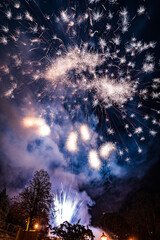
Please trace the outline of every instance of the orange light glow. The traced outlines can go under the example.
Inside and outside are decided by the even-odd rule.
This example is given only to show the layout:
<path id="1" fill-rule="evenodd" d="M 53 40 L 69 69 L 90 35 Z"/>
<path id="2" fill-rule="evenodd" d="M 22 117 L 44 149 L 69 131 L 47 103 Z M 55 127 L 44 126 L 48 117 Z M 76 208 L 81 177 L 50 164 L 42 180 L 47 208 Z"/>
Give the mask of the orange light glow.
<path id="1" fill-rule="evenodd" d="M 107 240 L 107 236 L 103 233 L 100 239 L 101 240 Z"/>
<path id="2" fill-rule="evenodd" d="M 34 226 L 34 229 L 38 230 L 37 229 L 39 228 L 39 224 L 37 222 Z"/>

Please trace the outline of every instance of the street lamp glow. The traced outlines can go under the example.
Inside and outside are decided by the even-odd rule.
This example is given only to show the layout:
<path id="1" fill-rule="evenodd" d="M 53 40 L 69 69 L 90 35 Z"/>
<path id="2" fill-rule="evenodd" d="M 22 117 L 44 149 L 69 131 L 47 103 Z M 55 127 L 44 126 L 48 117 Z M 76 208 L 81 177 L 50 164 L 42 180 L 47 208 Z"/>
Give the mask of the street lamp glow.
<path id="1" fill-rule="evenodd" d="M 103 233 L 100 239 L 101 240 L 107 240 L 107 236 Z"/>
<path id="2" fill-rule="evenodd" d="M 39 227 L 39 224 L 37 222 L 34 226 L 34 228 L 36 231 Z"/>

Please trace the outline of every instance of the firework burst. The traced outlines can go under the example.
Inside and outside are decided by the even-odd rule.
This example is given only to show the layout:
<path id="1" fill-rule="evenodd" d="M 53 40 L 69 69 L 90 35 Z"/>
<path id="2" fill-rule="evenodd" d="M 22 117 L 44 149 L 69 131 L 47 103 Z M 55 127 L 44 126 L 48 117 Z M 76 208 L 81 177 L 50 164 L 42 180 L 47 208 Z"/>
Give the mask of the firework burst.
<path id="1" fill-rule="evenodd" d="M 62 190 L 60 193 L 55 195 L 54 205 L 55 205 L 54 209 L 56 213 L 55 221 L 57 226 L 58 226 L 64 222 L 67 221 L 71 223 L 75 222 L 74 221 L 74 217 L 76 217 L 77 212 L 79 209 L 81 204 L 76 197 L 76 195 L 73 199 L 73 196 L 71 197 L 70 193 L 68 193 Z"/>
<path id="2" fill-rule="evenodd" d="M 89 197 L 87 196 L 85 192 L 78 193 L 72 189 L 71 191 L 71 187 L 68 191 L 66 190 L 62 187 L 61 191 L 58 191 L 55 195 L 53 208 L 51 208 L 51 220 L 54 220 L 50 223 L 54 226 L 58 226 L 64 222 L 67 221 L 72 224 L 78 223 L 76 222 L 81 219 L 81 223 L 82 222 L 86 224 L 89 224 L 89 222 L 87 218 L 88 216 L 88 209 L 86 206 L 86 201 L 88 205 L 93 205 L 93 203 Z M 84 212 L 86 216 L 83 216 Z"/>
<path id="3" fill-rule="evenodd" d="M 145 141 L 146 136 L 155 136 L 157 132 L 159 109 L 158 100 L 160 95 L 158 91 L 160 82 L 159 78 L 152 78 L 150 74 L 155 70 L 156 66 L 153 51 L 156 45 L 154 41 L 146 43 L 137 39 L 130 32 L 130 27 L 136 18 L 140 16 L 148 17 L 145 7 L 140 5 L 131 18 L 127 8 L 118 9 L 118 1 L 105 1 L 102 5 L 101 1 L 88 0 L 86 4 L 80 2 L 76 5 L 71 2 L 67 8 L 60 6 L 58 10 L 50 14 L 34 1 L 9 2 L 5 1 L 1 4 L 2 20 L 0 42 L 2 48 L 6 48 L 5 58 L 7 59 L 0 69 L 2 73 L 1 81 L 9 80 L 3 91 L 2 97 L 13 99 L 23 98 L 24 89 L 28 88 L 33 94 L 38 103 L 47 102 L 62 105 L 68 114 L 67 118 L 74 123 L 79 121 L 83 123 L 80 129 L 71 130 L 67 137 L 65 147 L 69 152 L 78 153 L 80 141 L 86 142 L 86 150 L 90 166 L 96 169 L 100 169 L 102 164 L 101 160 L 109 158 L 110 154 L 116 151 L 121 159 L 125 152 L 124 160 L 128 161 L 129 148 L 127 144 L 131 138 L 140 154 L 143 150 L 140 143 Z M 24 127 L 36 127 L 42 137 L 49 136 L 54 122 L 50 120 L 50 126 L 43 120 L 39 121 L 35 119 L 24 119 Z M 98 132 L 96 149 L 89 143 L 92 138 L 90 129 Z M 97 122 L 93 129 L 92 121 L 94 117 Z M 78 138 L 78 130 L 80 131 L 80 138 Z"/>

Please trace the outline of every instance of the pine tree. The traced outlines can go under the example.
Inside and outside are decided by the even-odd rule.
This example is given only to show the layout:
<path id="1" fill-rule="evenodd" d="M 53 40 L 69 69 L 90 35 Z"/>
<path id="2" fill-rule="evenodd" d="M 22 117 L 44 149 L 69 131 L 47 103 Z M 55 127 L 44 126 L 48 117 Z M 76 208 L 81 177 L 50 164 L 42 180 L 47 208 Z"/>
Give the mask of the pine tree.
<path id="1" fill-rule="evenodd" d="M 14 216 L 15 214 L 15 218 L 21 218 L 26 223 L 27 221 L 27 228 L 28 232 L 32 227 L 35 221 L 42 222 L 48 224 L 50 207 L 53 200 L 53 198 L 51 192 L 51 186 L 50 179 L 48 173 L 44 170 L 39 170 L 41 171 L 36 171 L 33 178 L 29 183 L 19 195 L 13 199 L 12 210 Z"/>

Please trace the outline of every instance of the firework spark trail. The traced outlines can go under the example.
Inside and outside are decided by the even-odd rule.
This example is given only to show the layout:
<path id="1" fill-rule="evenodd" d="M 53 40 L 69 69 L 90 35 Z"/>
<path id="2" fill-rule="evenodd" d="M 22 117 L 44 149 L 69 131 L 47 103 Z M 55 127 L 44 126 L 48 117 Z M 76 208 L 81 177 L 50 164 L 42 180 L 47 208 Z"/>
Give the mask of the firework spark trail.
<path id="1" fill-rule="evenodd" d="M 58 226 L 64 222 L 67 221 L 71 223 L 72 223 L 74 217 L 79 209 L 79 207 L 80 203 L 79 203 L 78 199 L 71 197 L 70 194 L 62 190 L 59 194 L 56 194 L 54 201 L 55 209 L 56 213 L 55 222 L 56 220 L 56 225 Z"/>
<path id="2" fill-rule="evenodd" d="M 50 218 L 53 220 L 53 226 L 58 226 L 64 222 L 64 221 L 68 221 L 72 224 L 78 223 L 76 222 L 81 219 L 82 224 L 88 225 L 90 216 L 88 214 L 88 209 L 86 206 L 86 202 L 88 206 L 92 206 L 93 202 L 90 198 L 86 193 L 87 192 L 82 192 L 80 193 L 70 188 L 72 187 L 70 185 L 68 190 L 63 187 L 63 184 L 62 187 L 55 195 L 54 203 L 52 208 L 51 211 L 51 215 L 54 215 Z"/>
<path id="3" fill-rule="evenodd" d="M 45 75 L 46 79 L 50 80 L 54 86 L 58 85 L 60 81 L 59 79 L 62 79 L 62 83 L 72 87 L 75 87 L 78 92 L 78 90 L 87 91 L 85 90 L 91 91 L 96 90 L 97 98 L 101 98 L 103 103 L 108 105 L 114 103 L 120 105 L 124 103 L 133 96 L 136 90 L 136 84 L 131 83 L 122 78 L 120 81 L 114 80 L 115 79 L 110 80 L 106 75 L 106 78 L 96 78 L 92 83 L 88 83 L 88 82 L 85 76 L 78 82 L 74 83 L 69 80 L 66 75 L 72 69 L 76 69 L 76 75 L 80 74 L 84 71 L 88 70 L 90 74 L 95 75 L 95 68 L 100 65 L 104 62 L 98 54 L 90 53 L 83 50 L 82 52 L 77 48 L 71 51 L 70 51 L 63 57 L 57 58 L 47 71 Z"/>

